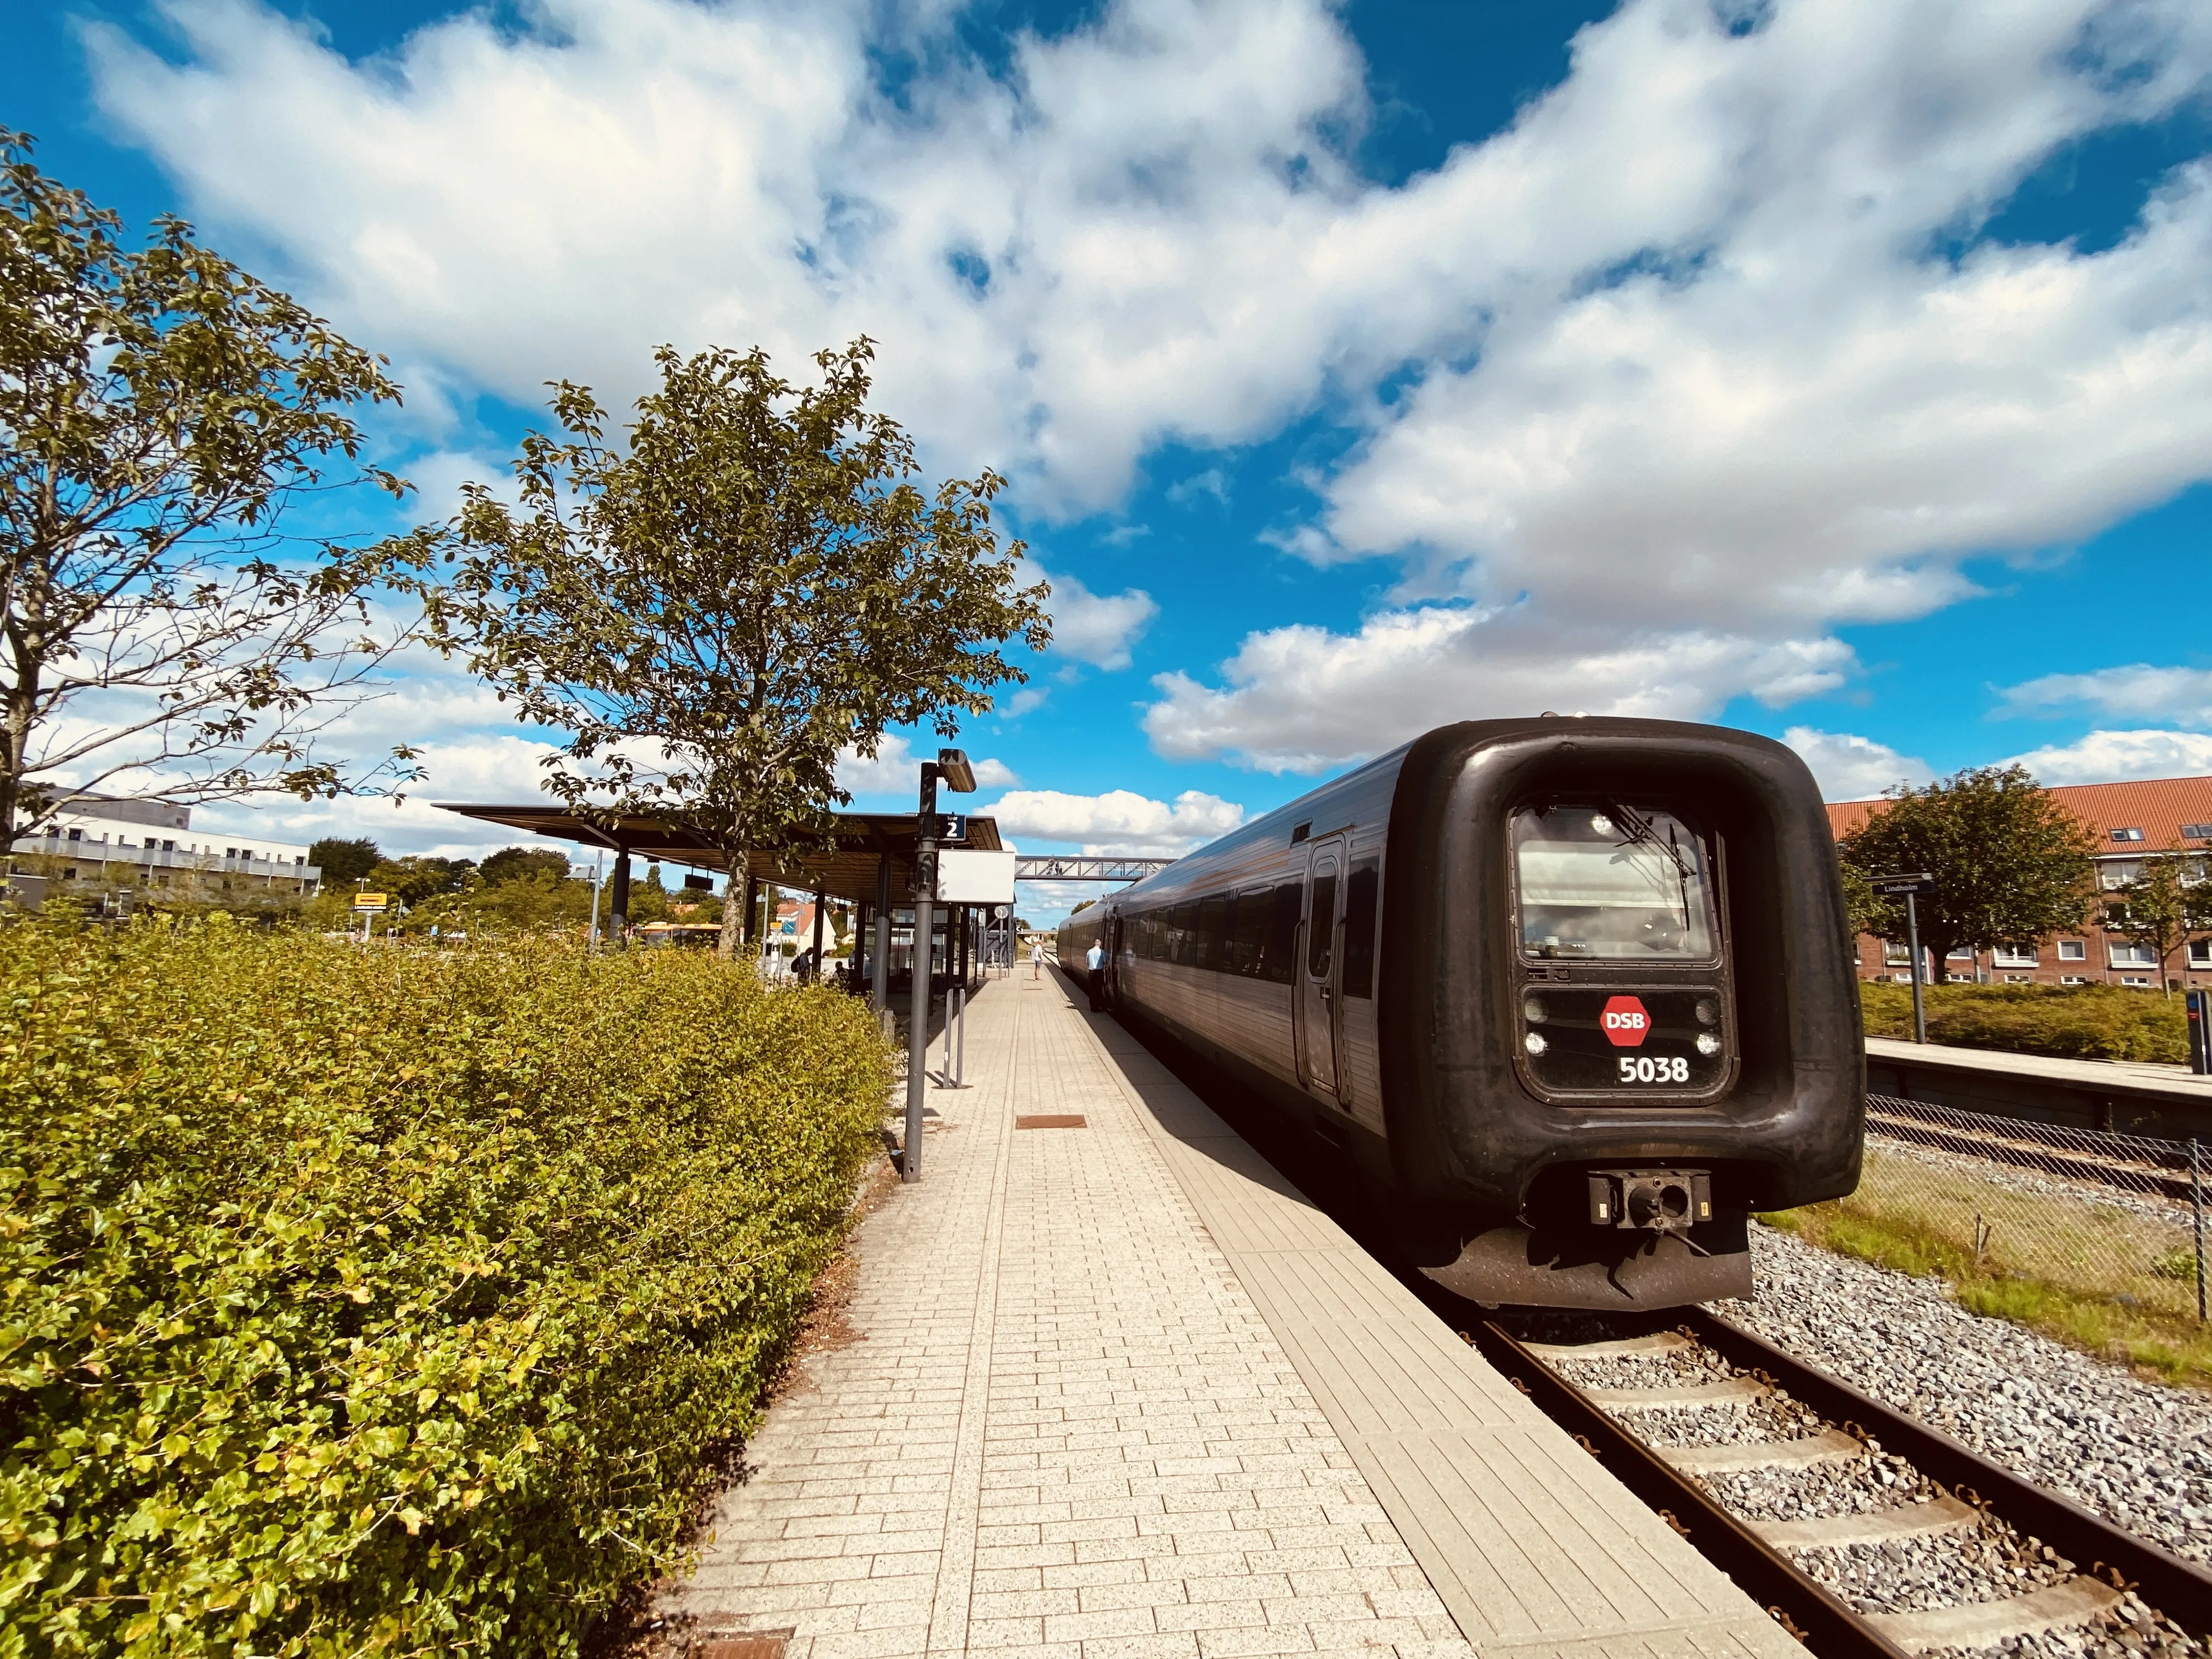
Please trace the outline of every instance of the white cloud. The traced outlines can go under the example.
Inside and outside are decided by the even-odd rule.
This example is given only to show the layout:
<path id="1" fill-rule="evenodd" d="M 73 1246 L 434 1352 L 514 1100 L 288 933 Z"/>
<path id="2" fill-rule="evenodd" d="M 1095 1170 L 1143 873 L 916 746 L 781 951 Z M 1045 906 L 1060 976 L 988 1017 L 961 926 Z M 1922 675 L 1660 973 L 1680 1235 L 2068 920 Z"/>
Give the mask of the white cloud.
<path id="1" fill-rule="evenodd" d="M 1048 574 L 1033 558 L 1021 560 L 1018 580 L 1026 586 L 1042 580 L 1049 582 L 1053 635 L 1051 651 L 1109 672 L 1130 666 L 1133 645 L 1158 613 L 1158 605 L 1142 589 L 1132 589 L 1113 595 L 1095 594 L 1080 580 L 1070 574 Z"/>
<path id="2" fill-rule="evenodd" d="M 1283 538 L 1315 560 L 1382 555 L 1408 566 L 1400 603 L 1444 597 L 1530 609 L 1557 649 L 1602 672 L 1587 702 L 1688 710 L 1829 682 L 1848 659 L 1833 624 L 1917 616 L 1972 591 L 1957 562 L 1972 551 L 2063 544 L 2212 473 L 2212 171 L 2183 167 L 2117 246 L 1957 247 L 2041 161 L 2089 133 L 2160 118 L 2205 88 L 2212 9 L 2187 0 L 1778 0 L 1742 34 L 1707 0 L 1633 0 L 1576 37 L 1571 75 L 1501 133 L 1396 188 L 1363 179 L 1350 157 L 1366 112 L 1361 61 L 1336 9 L 1320 0 L 1110 0 L 1096 22 L 1049 40 L 1025 34 L 995 80 L 957 46 L 956 10 L 929 3 L 545 0 L 517 27 L 479 9 L 426 26 L 387 57 L 354 65 L 252 0 L 163 0 L 181 45 L 165 60 L 107 24 L 85 29 L 101 110 L 179 179 L 199 214 L 270 244 L 316 301 L 382 347 L 524 403 L 551 373 L 632 392 L 653 343 L 763 344 L 794 371 L 811 349 L 866 331 L 881 340 L 881 398 L 951 465 L 1000 464 L 1033 506 L 1074 509 L 1115 502 L 1154 445 L 1237 446 L 1321 407 L 1357 411 L 1365 440 L 1318 484 L 1322 519 Z M 1374 720 L 1325 709 L 1317 737 L 1300 737 L 1304 696 L 1249 641 L 1219 694 L 1175 678 L 1154 727 L 1165 753 L 1239 751 L 1270 765 L 1367 750 L 1405 729 L 1408 706 L 1545 699 L 1444 653 L 1437 688 L 1391 688 Z M 1077 660 L 1119 666 L 1151 600 L 1068 591 L 1060 648 Z M 886 45 L 929 68 L 888 98 L 870 54 Z M 1418 381 L 1385 405 L 1372 388 L 1411 365 Z M 1383 629 L 1443 626 L 1418 610 L 1378 620 Z"/>
<path id="3" fill-rule="evenodd" d="M 1146 856 L 1178 856 L 1239 826 L 1244 820 L 1242 806 L 1195 790 L 1182 792 L 1171 805 L 1122 789 L 1088 797 L 1054 791 L 1017 790 L 978 811 L 995 818 L 1001 832 L 1055 842 L 1080 844 L 1085 853 Z"/>
<path id="4" fill-rule="evenodd" d="M 1177 505 L 1189 506 L 1202 496 L 1211 498 L 1218 506 L 1227 507 L 1231 495 L 1228 481 L 1221 468 L 1212 467 L 1186 478 L 1169 488 L 1165 493 L 1167 500 Z"/>
<path id="5" fill-rule="evenodd" d="M 915 754 L 908 738 L 894 732 L 883 738 L 873 757 L 866 757 L 851 749 L 840 750 L 836 770 L 838 781 L 844 789 L 855 795 L 900 794 L 912 799 L 919 788 L 919 766 L 923 760 L 935 756 Z M 1006 787 L 1019 781 L 1014 772 L 998 758 L 970 758 L 980 787 Z"/>
<path id="6" fill-rule="evenodd" d="M 2091 705 L 2106 715 L 2170 720 L 2188 726 L 2212 725 L 2212 671 L 2136 664 L 2077 674 L 2051 674 L 2002 690 L 2005 713 L 2033 713 L 2080 704 Z"/>
<path id="7" fill-rule="evenodd" d="M 2093 783 L 2212 774 L 2212 735 L 2154 730 L 2098 730 L 2071 744 L 2045 746 L 2013 757 L 2045 785 Z"/>
<path id="8" fill-rule="evenodd" d="M 1155 678 L 1164 696 L 1143 717 L 1154 747 L 1170 758 L 1225 757 L 1266 771 L 1310 773 L 1374 754 L 1446 721 L 1558 711 L 1687 719 L 1707 715 L 1738 688 L 1778 704 L 1838 685 L 1852 662 L 1849 648 L 1830 639 L 1767 643 L 1748 637 L 1685 631 L 1625 637 L 1559 625 L 1524 610 L 1499 612 L 1469 607 L 1431 606 L 1386 612 L 1367 621 L 1355 635 L 1300 625 L 1252 634 L 1223 668 L 1224 689 L 1209 688 L 1179 672 Z"/>
<path id="9" fill-rule="evenodd" d="M 494 804 L 544 804 L 541 761 L 556 751 L 552 744 L 517 735 L 471 734 L 419 744 L 429 778 L 406 789 L 404 800 L 360 797 L 307 803 L 287 797 L 261 797 L 258 804 L 230 803 L 192 809 L 195 827 L 232 828 L 307 844 L 325 836 L 369 836 L 388 854 L 420 854 L 478 858 L 501 847 L 520 843 L 563 848 L 567 843 L 485 824 L 440 809 L 437 801 Z"/>
<path id="10" fill-rule="evenodd" d="M 1934 769 L 1920 758 L 1904 756 L 1893 748 L 1860 736 L 1829 732 L 1802 726 L 1788 728 L 1782 740 L 1804 760 L 1820 785 L 1824 799 L 1837 801 L 1873 799 L 1901 782 L 1919 787 L 1935 780 Z"/>

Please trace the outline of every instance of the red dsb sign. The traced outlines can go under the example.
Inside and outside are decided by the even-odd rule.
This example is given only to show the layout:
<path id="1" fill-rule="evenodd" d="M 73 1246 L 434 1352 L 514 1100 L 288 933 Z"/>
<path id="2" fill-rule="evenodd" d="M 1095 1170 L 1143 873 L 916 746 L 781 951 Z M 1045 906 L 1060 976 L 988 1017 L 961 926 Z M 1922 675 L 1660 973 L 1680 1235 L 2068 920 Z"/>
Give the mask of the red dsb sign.
<path id="1" fill-rule="evenodd" d="M 1632 995 L 1616 995 L 1608 999 L 1601 1012 L 1601 1028 L 1607 1041 L 1617 1047 L 1637 1047 L 1641 1045 L 1650 1029 L 1650 1017 L 1638 998 Z"/>

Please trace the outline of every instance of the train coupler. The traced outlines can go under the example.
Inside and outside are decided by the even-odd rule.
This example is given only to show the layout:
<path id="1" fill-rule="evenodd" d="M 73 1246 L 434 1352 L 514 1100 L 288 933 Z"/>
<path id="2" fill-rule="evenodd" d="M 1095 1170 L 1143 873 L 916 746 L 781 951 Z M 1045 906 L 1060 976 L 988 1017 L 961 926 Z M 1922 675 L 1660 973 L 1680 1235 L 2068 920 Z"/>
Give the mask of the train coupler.
<path id="1" fill-rule="evenodd" d="M 1638 1169 L 1593 1170 L 1586 1177 L 1589 1223 L 1595 1226 L 1663 1232 L 1683 1232 L 1712 1220 L 1714 1213 L 1709 1173 L 1696 1170 Z"/>

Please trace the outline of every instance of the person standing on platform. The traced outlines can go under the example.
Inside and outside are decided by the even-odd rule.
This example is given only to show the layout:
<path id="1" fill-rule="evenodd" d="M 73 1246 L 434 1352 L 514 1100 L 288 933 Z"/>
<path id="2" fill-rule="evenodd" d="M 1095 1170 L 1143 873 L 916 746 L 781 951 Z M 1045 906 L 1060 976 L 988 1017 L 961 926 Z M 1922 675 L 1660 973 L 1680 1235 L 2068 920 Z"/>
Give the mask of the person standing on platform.
<path id="1" fill-rule="evenodd" d="M 1107 957 L 1101 941 L 1095 939 L 1085 953 L 1087 987 L 1091 1011 L 1103 1012 L 1105 1006 L 1103 998 L 1103 971 Z"/>
<path id="2" fill-rule="evenodd" d="M 1041 971 L 1043 957 L 1043 947 L 1041 937 L 1033 937 L 1030 942 L 1030 957 L 1033 981 L 1041 978 Z"/>

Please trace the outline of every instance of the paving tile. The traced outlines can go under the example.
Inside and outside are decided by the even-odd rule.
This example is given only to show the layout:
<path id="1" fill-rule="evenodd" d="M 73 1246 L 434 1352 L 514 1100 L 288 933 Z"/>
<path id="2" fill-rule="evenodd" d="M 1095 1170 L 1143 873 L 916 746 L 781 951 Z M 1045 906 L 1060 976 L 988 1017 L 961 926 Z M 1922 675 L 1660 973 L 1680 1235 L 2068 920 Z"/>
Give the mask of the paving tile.
<path id="1" fill-rule="evenodd" d="M 770 1407 L 747 1449 L 748 1477 L 720 1497 L 696 1575 L 668 1590 L 666 1603 L 752 1628 L 793 1627 L 789 1659 L 884 1659 L 985 1650 L 1064 1659 L 1225 1659 L 1248 1653 L 1399 1651 L 1463 1659 L 1472 1652 L 1421 1562 L 1436 1540 L 1395 1524 L 1407 1498 L 1365 1469 L 1364 1441 L 1333 1423 L 1307 1380 L 1310 1316 L 1270 1288 L 1308 1273 L 1309 1257 L 1284 1243 L 1273 1266 L 1249 1255 L 1206 1194 L 1222 1194 L 1282 1241 L 1312 1240 L 1334 1306 L 1359 1285 L 1387 1297 L 1330 1239 L 1330 1224 L 1276 1187 L 1242 1175 L 1251 1156 L 1120 1029 L 1080 1009 L 1062 981 L 1014 976 L 974 998 L 966 1047 L 972 1088 L 929 1092 L 941 1129 L 925 1142 L 923 1181 L 894 1189 L 855 1231 L 858 1282 L 845 1319 L 864 1340 L 810 1354 L 799 1385 Z M 1084 1131 L 1013 1133 L 1016 1110 L 1082 1113 Z M 1487 1401 L 1475 1371 L 1443 1390 Z M 1737 1641 L 1741 1659 L 1764 1659 L 1772 1650 Z"/>

